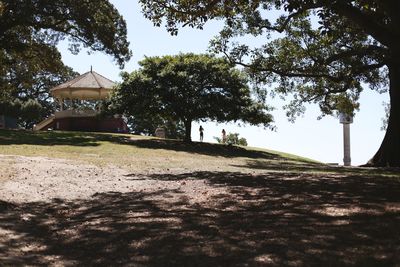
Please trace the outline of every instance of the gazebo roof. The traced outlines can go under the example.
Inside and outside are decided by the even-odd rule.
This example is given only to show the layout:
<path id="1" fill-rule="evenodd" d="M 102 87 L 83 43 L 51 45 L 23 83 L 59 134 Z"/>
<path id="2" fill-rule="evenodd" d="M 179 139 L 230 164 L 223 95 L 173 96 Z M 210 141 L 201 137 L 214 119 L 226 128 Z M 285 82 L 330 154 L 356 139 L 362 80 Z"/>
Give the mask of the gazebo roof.
<path id="1" fill-rule="evenodd" d="M 97 73 L 93 71 L 89 71 L 69 81 L 59 85 L 55 87 L 50 90 L 51 94 L 56 98 L 63 99 L 83 99 L 87 100 L 98 99 L 106 99 L 109 95 L 110 92 L 115 85 L 114 82 Z"/>

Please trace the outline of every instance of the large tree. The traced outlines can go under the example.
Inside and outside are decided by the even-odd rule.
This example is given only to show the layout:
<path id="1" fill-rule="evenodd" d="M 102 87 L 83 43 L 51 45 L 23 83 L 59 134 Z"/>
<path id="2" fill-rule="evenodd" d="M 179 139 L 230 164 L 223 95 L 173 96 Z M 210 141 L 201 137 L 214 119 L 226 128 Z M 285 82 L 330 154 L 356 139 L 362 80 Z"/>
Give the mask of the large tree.
<path id="1" fill-rule="evenodd" d="M 113 99 L 115 107 L 118 107 L 128 115 L 152 118 L 157 115 L 168 121 L 185 124 L 185 141 L 191 141 L 191 127 L 193 121 L 210 120 L 221 122 L 232 121 L 242 121 L 252 124 L 268 126 L 271 121 L 271 116 L 267 113 L 268 107 L 252 98 L 247 82 L 246 77 L 230 63 L 224 59 L 213 57 L 209 55 L 180 54 L 175 56 L 149 57 L 140 62 L 141 69 L 130 74 L 124 73 L 122 82 L 117 89 Z"/>
<path id="2" fill-rule="evenodd" d="M 304 111 L 303 103 L 310 102 L 318 103 L 323 114 L 331 114 L 336 111 L 350 113 L 358 109 L 358 100 L 363 87 L 368 86 L 375 90 L 386 92 L 388 87 L 390 98 L 390 110 L 386 134 L 379 150 L 368 164 L 374 166 L 400 166 L 400 17 L 397 13 L 400 9 L 400 0 L 360 0 L 356 1 L 344 0 L 260 0 L 246 1 L 234 0 L 230 1 L 218 0 L 208 1 L 202 0 L 198 1 L 192 0 L 179 1 L 175 0 L 147 1 L 141 0 L 144 14 L 157 25 L 161 25 L 165 19 L 168 30 L 175 35 L 181 25 L 201 28 L 209 19 L 223 19 L 226 23 L 226 27 L 217 38 L 212 41 L 213 51 L 225 53 L 232 61 L 246 66 L 257 82 L 269 84 L 279 83 L 274 92 L 293 95 L 292 100 L 287 106 L 291 115 Z M 258 47 L 251 47 L 238 41 L 240 37 L 249 35 L 265 40 L 265 44 Z M 282 14 L 275 20 L 278 11 Z M 272 35 L 274 31 L 280 35 Z"/>
<path id="3" fill-rule="evenodd" d="M 31 107 L 25 110 L 35 110 L 37 116 L 33 117 L 33 113 L 23 112 L 15 113 L 15 117 L 20 117 L 22 125 L 28 127 L 53 111 L 52 101 L 49 95 L 49 89 L 73 77 L 76 73 L 63 64 L 57 45 L 62 39 L 68 39 L 72 53 L 78 53 L 82 46 L 94 51 L 101 51 L 113 56 L 118 64 L 122 67 L 126 61 L 130 58 L 131 54 L 126 36 L 126 23 L 122 17 L 109 1 L 105 0 L 95 1 L 81 1 L 63 0 L 59 1 L 37 0 L 0 0 L 0 105 L 17 107 L 18 100 L 24 102 L 20 107 Z M 34 105 L 34 101 L 39 105 Z"/>

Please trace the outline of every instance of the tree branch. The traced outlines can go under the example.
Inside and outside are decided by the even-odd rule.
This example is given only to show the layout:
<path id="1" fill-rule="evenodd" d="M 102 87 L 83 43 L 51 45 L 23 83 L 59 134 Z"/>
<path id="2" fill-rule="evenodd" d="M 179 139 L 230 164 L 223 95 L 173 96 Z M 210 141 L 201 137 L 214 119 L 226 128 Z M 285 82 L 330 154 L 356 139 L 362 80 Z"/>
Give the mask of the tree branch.
<path id="1" fill-rule="evenodd" d="M 379 23 L 375 20 L 374 16 L 366 14 L 366 13 L 348 3 L 346 3 L 343 1 L 336 1 L 332 5 L 332 9 L 340 15 L 341 15 L 353 22 L 365 32 L 369 34 L 384 45 L 389 46 L 393 45 L 393 40 L 391 39 L 392 33 L 385 27 Z"/>
<path id="2" fill-rule="evenodd" d="M 387 49 L 379 46 L 372 45 L 365 47 L 356 49 L 352 49 L 341 52 L 333 55 L 329 57 L 324 60 L 324 64 L 329 64 L 333 62 L 337 61 L 341 59 L 348 58 L 354 56 L 361 56 L 372 55 L 375 53 L 373 52 L 378 52 L 377 55 L 384 55 L 387 53 Z M 384 60 L 383 57 L 382 60 Z"/>

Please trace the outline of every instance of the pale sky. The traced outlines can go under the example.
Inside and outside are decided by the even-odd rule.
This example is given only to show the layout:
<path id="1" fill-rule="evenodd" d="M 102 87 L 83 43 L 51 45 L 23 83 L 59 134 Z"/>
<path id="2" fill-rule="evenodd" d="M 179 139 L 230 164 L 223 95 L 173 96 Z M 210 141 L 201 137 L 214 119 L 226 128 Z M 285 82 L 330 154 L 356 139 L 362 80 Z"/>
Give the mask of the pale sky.
<path id="1" fill-rule="evenodd" d="M 325 117 L 320 120 L 316 120 L 320 114 L 317 106 L 307 106 L 307 111 L 303 117 L 299 117 L 294 124 L 289 122 L 281 108 L 282 103 L 278 98 L 274 100 L 266 100 L 277 108 L 273 113 L 277 131 L 273 132 L 267 129 L 245 125 L 240 127 L 234 124 L 217 124 L 213 122 L 200 123 L 204 129 L 204 142 L 215 142 L 214 136 L 220 137 L 223 128 L 228 132 L 236 132 L 247 139 L 249 146 L 271 149 L 294 154 L 327 163 L 336 163 L 343 164 L 343 140 L 342 126 L 337 118 L 331 117 Z M 183 52 L 206 53 L 210 39 L 217 34 L 221 26 L 219 22 L 212 22 L 206 25 L 205 30 L 197 30 L 189 28 L 181 29 L 178 36 L 172 36 L 163 28 L 153 27 L 152 23 L 144 18 L 140 12 L 140 7 L 136 1 L 118 0 L 111 0 L 127 22 L 128 36 L 134 56 L 125 66 L 124 71 L 130 72 L 138 68 L 137 62 L 148 56 L 174 55 Z M 380 94 L 366 88 L 361 97 L 360 112 L 357 113 L 351 126 L 351 153 L 352 165 L 364 164 L 372 157 L 379 147 L 384 135 L 380 129 L 384 112 L 383 101 L 388 102 L 388 94 Z M 90 66 L 93 66 L 93 70 L 117 82 L 121 81 L 119 74 L 121 70 L 113 61 L 111 57 L 101 53 L 92 53 L 88 55 L 85 51 L 73 56 L 67 49 L 67 43 L 63 42 L 59 46 L 64 63 L 81 74 L 90 70 Z M 199 141 L 199 123 L 192 123 L 192 141 Z"/>

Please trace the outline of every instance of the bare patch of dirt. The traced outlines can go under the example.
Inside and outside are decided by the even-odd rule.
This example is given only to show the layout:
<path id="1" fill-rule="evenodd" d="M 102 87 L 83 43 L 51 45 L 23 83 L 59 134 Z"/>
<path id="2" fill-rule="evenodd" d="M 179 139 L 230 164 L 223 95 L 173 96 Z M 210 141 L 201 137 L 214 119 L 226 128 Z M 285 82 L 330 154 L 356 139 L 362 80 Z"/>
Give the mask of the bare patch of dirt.
<path id="1" fill-rule="evenodd" d="M 216 190 L 205 183 L 204 180 L 198 180 L 194 177 L 189 176 L 183 181 L 161 181 L 154 179 L 149 179 L 148 175 L 158 175 L 150 171 L 144 173 L 131 174 L 125 170 L 114 166 L 99 167 L 94 165 L 78 163 L 70 160 L 56 159 L 41 157 L 5 156 L 0 156 L 1 162 L 8 167 L 4 169 L 4 178 L 0 186 L 0 199 L 10 202 L 19 203 L 41 201 L 51 201 L 55 199 L 71 200 L 78 199 L 86 199 L 98 194 L 109 192 L 119 192 L 124 193 L 134 191 L 140 192 L 145 191 L 149 192 L 162 189 L 165 190 L 180 190 L 186 194 L 196 196 L 189 199 L 192 202 L 203 202 L 210 196 L 217 194 L 226 193 L 222 188 Z M 186 169 L 168 169 L 168 174 L 178 174 Z"/>

